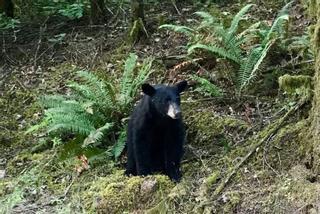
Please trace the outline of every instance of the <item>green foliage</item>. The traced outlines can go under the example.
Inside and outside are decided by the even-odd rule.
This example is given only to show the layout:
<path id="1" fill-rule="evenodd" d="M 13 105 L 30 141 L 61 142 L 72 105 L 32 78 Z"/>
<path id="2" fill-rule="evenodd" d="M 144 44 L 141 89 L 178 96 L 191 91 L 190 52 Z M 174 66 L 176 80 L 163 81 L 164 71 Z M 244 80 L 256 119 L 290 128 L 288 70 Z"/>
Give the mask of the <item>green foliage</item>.
<path id="1" fill-rule="evenodd" d="M 198 82 L 199 83 L 199 87 L 195 90 L 205 95 L 208 95 L 214 97 L 219 97 L 223 96 L 223 94 L 222 89 L 221 89 L 206 79 L 201 77 L 199 77 L 193 74 L 192 79 Z"/>
<path id="2" fill-rule="evenodd" d="M 292 1 L 282 8 L 273 23 L 271 27 L 262 24 L 262 22 L 257 22 L 245 29 L 239 32 L 239 23 L 254 4 L 249 4 L 243 7 L 234 17 L 231 22 L 229 27 L 225 27 L 217 18 L 206 12 L 196 12 L 195 14 L 201 17 L 201 24 L 194 28 L 183 26 L 167 25 L 163 25 L 159 28 L 166 28 L 184 34 L 189 37 L 189 42 L 187 46 L 188 54 L 191 55 L 195 53 L 199 50 L 206 51 L 218 57 L 221 57 L 234 63 L 238 70 L 235 81 L 237 87 L 237 91 L 239 95 L 255 80 L 260 70 L 271 47 L 277 40 L 284 38 L 286 32 L 285 28 L 289 18 L 288 12 L 288 8 L 292 3 Z"/>
<path id="3" fill-rule="evenodd" d="M 123 150 L 124 150 L 127 136 L 126 128 L 123 128 L 120 133 L 117 141 L 112 148 L 112 151 L 111 151 L 116 160 L 119 158 Z"/>
<path id="4" fill-rule="evenodd" d="M 62 44 L 62 42 L 64 39 L 66 35 L 66 33 L 63 33 L 55 35 L 53 38 L 48 39 L 48 41 L 56 44 Z"/>
<path id="5" fill-rule="evenodd" d="M 159 29 L 163 29 L 165 28 L 169 29 L 178 33 L 181 33 L 191 37 L 193 34 L 195 30 L 191 28 L 185 26 L 177 25 L 168 24 L 164 24 L 159 27 Z"/>
<path id="6" fill-rule="evenodd" d="M 243 63 L 241 63 L 237 79 L 238 83 L 238 87 L 239 93 L 248 85 L 254 80 L 257 75 L 257 71 L 258 71 L 262 63 L 274 41 L 269 41 L 266 45 L 265 47 L 259 46 L 251 49 L 249 54 L 248 56 Z"/>
<path id="7" fill-rule="evenodd" d="M 39 12 L 49 16 L 51 15 L 58 14 L 66 17 L 70 19 L 77 19 L 82 17 L 84 13 L 85 5 L 85 3 L 89 4 L 88 3 L 87 1 L 70 1 L 60 0 L 57 0 L 53 1 L 47 1 L 37 2 L 38 4 L 37 5 Z"/>
<path id="8" fill-rule="evenodd" d="M 7 29 L 13 29 L 19 27 L 20 21 L 17 19 L 11 18 L 6 16 L 2 13 L 0 13 L 0 29 L 4 30 Z"/>
<path id="9" fill-rule="evenodd" d="M 81 70 L 76 73 L 81 82 L 71 82 L 67 85 L 71 91 L 70 95 L 45 95 L 40 101 L 45 110 L 44 119 L 38 124 L 28 129 L 27 133 L 46 128 L 47 132 L 56 136 L 63 133 L 70 133 L 75 134 L 77 139 L 84 139 L 81 147 L 96 146 L 113 131 L 117 131 L 120 126 L 120 122 L 123 117 L 127 116 L 128 112 L 132 105 L 141 84 L 146 81 L 151 72 L 152 59 L 147 59 L 142 63 L 141 67 L 137 68 L 137 56 L 134 54 L 130 54 L 124 65 L 124 71 L 119 83 L 115 81 L 111 80 L 107 82 L 99 78 L 90 72 Z M 124 147 L 123 133 L 121 133 L 119 139 L 114 148 L 114 156 L 117 157 L 121 152 Z"/>
<path id="10" fill-rule="evenodd" d="M 61 9 L 58 10 L 58 13 L 64 16 L 69 18 L 70 19 L 77 19 L 82 17 L 83 15 L 84 5 L 80 3 L 76 3 L 74 4 L 68 5 L 67 4 L 65 8 Z"/>
<path id="11" fill-rule="evenodd" d="M 299 56 L 306 59 L 313 59 L 314 57 L 310 42 L 310 37 L 309 33 L 305 32 L 304 35 L 300 36 L 295 36 L 288 39 L 284 42 L 284 44 L 287 48 L 289 52 L 294 53 L 295 53 Z"/>

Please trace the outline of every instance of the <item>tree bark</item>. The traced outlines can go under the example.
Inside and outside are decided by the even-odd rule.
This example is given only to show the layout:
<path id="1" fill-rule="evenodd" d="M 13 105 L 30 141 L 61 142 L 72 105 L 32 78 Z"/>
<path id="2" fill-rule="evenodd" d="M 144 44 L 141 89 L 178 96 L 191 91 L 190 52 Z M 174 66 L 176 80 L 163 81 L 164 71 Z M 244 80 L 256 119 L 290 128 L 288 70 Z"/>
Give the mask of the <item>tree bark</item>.
<path id="1" fill-rule="evenodd" d="M 13 18 L 14 16 L 14 5 L 12 1 L 10 0 L 0 0 L 0 13 L 4 12 L 6 16 Z"/>
<path id="2" fill-rule="evenodd" d="M 310 114 L 311 125 L 309 129 L 308 141 L 310 141 L 310 152 L 307 157 L 309 160 L 310 166 L 316 174 L 320 174 L 320 0 L 309 0 L 308 3 L 309 10 L 311 15 L 316 21 L 313 32 L 311 34 L 311 40 L 312 46 L 315 56 L 315 62 L 314 85 L 314 93 L 312 107 Z"/>
<path id="3" fill-rule="evenodd" d="M 131 0 L 131 14 L 132 12 L 131 19 L 132 23 L 137 20 L 140 19 L 144 22 L 144 7 L 143 0 Z"/>
<path id="4" fill-rule="evenodd" d="M 104 0 L 91 0 L 91 14 L 90 18 L 92 23 L 96 24 L 102 22 L 105 15 L 105 7 Z"/>

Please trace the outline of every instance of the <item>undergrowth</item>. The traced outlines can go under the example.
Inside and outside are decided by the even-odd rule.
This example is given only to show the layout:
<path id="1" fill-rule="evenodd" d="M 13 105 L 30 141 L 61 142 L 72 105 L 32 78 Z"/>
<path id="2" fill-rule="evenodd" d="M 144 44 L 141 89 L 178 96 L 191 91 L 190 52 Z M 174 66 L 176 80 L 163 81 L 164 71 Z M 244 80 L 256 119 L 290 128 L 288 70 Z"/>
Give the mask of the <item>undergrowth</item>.
<path id="1" fill-rule="evenodd" d="M 253 6 L 253 4 L 249 4 L 243 7 L 234 17 L 231 22 L 229 27 L 225 27 L 223 23 L 216 17 L 206 12 L 196 12 L 195 14 L 201 17 L 201 23 L 196 27 L 191 27 L 169 24 L 162 25 L 160 28 L 165 28 L 185 35 L 189 38 L 189 42 L 186 47 L 189 56 L 202 53 L 198 50 L 208 52 L 219 58 L 219 57 L 227 60 L 234 64 L 237 69 L 236 77 L 234 83 L 236 86 L 236 91 L 239 96 L 249 87 L 251 83 L 255 82 L 257 76 L 263 65 L 271 47 L 278 41 L 284 38 L 286 30 L 285 26 L 289 19 L 288 8 L 292 2 L 290 2 L 283 7 L 279 12 L 277 17 L 273 22 L 271 26 L 264 24 L 266 22 L 257 22 L 242 30 L 240 30 L 240 22 L 244 19 L 246 14 Z"/>
<path id="2" fill-rule="evenodd" d="M 152 60 L 151 58 L 146 59 L 138 69 L 137 64 L 137 56 L 131 53 L 124 65 L 124 71 L 119 82 L 111 79 L 107 81 L 100 79 L 92 73 L 83 70 L 77 71 L 77 76 L 82 81 L 76 82 L 71 82 L 67 85 L 70 90 L 70 94 L 66 95 L 46 95 L 39 100 L 45 110 L 43 120 L 39 123 L 29 128 L 26 133 L 32 132 L 45 129 L 47 134 L 54 137 L 73 136 L 72 139 L 78 142 L 82 142 L 82 147 L 96 147 L 102 144 L 108 146 L 111 153 L 115 158 L 119 157 L 125 145 L 125 136 L 126 124 L 121 121 L 127 117 L 137 93 L 139 87 L 149 76 L 151 72 Z M 111 136 L 118 136 L 116 142 Z"/>

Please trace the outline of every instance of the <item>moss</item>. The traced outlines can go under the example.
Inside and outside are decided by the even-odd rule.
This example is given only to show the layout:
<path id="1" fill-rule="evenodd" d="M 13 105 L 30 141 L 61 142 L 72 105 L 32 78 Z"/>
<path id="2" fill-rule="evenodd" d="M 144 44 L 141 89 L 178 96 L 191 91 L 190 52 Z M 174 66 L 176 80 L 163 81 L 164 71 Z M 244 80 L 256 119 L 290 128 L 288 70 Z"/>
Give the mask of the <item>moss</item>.
<path id="1" fill-rule="evenodd" d="M 6 195 L 11 193 L 13 189 L 13 187 L 12 182 L 6 179 L 2 179 L 4 180 L 0 180 L 0 198 Z"/>
<path id="2" fill-rule="evenodd" d="M 196 145 L 212 145 L 215 141 L 219 142 L 222 138 L 224 142 L 228 143 L 231 141 L 230 136 L 226 135 L 227 132 L 240 132 L 247 129 L 250 126 L 244 121 L 231 116 L 223 116 L 217 115 L 212 111 L 206 109 L 195 113 L 186 111 L 185 115 L 185 121 L 188 127 L 188 133 L 190 138 L 189 141 Z"/>
<path id="3" fill-rule="evenodd" d="M 6 169 L 8 174 L 12 175 L 16 175 L 30 163 L 40 162 L 44 157 L 44 154 L 32 154 L 25 152 L 16 156 L 8 162 Z"/>
<path id="4" fill-rule="evenodd" d="M 297 95 L 310 97 L 311 90 L 312 86 L 312 79 L 310 76 L 304 75 L 300 75 L 292 76 L 287 74 L 280 77 L 279 78 L 279 86 L 281 90 L 292 96 Z"/>
<path id="5" fill-rule="evenodd" d="M 268 203 L 274 213 L 278 213 L 282 210 L 286 210 L 286 213 L 292 213 L 299 209 L 303 213 L 310 213 L 311 209 L 317 207 L 320 191 L 320 184 L 311 180 L 310 181 L 310 177 L 314 177 L 311 173 L 305 166 L 301 165 L 296 165 L 290 169 L 289 173 L 284 177 L 280 178 L 277 182 L 276 186 L 275 191 L 271 193 Z M 283 206 L 278 206 L 280 204 Z"/>
<path id="6" fill-rule="evenodd" d="M 214 171 L 206 178 L 205 182 L 207 186 L 207 188 L 211 188 L 217 181 L 220 176 L 220 172 L 218 171 Z"/>
<path id="7" fill-rule="evenodd" d="M 144 210 L 153 206 L 160 201 L 163 196 L 169 194 L 174 185 L 167 176 L 159 175 L 143 177 L 135 176 L 128 178 L 124 176 L 122 170 L 118 170 L 106 177 L 101 178 L 94 182 L 87 192 L 84 194 L 83 199 L 85 202 L 85 206 L 94 212 L 103 213 L 121 213 L 136 210 Z"/>
<path id="8" fill-rule="evenodd" d="M 144 25 L 143 20 L 140 18 L 138 18 L 138 19 L 134 21 L 130 30 L 128 36 L 127 40 L 129 44 L 132 44 L 139 40 L 141 36 L 146 36 L 146 34 L 144 28 L 145 28 Z"/>
<path id="9" fill-rule="evenodd" d="M 240 202 L 241 197 L 239 193 L 237 192 L 228 192 L 226 193 L 225 193 L 223 197 L 226 202 L 223 207 L 224 214 L 225 213 L 233 213 L 235 208 Z"/>

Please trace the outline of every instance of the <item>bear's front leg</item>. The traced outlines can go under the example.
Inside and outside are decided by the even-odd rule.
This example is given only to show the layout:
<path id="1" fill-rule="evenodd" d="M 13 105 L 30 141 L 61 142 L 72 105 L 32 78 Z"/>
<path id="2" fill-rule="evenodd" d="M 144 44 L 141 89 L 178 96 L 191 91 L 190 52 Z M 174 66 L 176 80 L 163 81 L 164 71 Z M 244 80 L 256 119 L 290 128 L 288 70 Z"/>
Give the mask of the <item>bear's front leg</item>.
<path id="1" fill-rule="evenodd" d="M 169 130 L 171 130 L 166 137 L 165 148 L 166 148 L 165 155 L 165 159 L 166 173 L 170 178 L 171 179 L 177 182 L 181 180 L 180 164 L 183 153 L 184 135 L 184 130 L 182 124 L 177 124 Z"/>
<path id="2" fill-rule="evenodd" d="M 135 159 L 136 165 L 137 175 L 150 175 L 152 172 L 152 163 L 150 147 L 152 142 L 150 142 L 151 140 L 149 136 L 148 138 L 148 133 L 144 131 L 143 130 L 137 130 L 134 137 L 134 144 Z"/>

